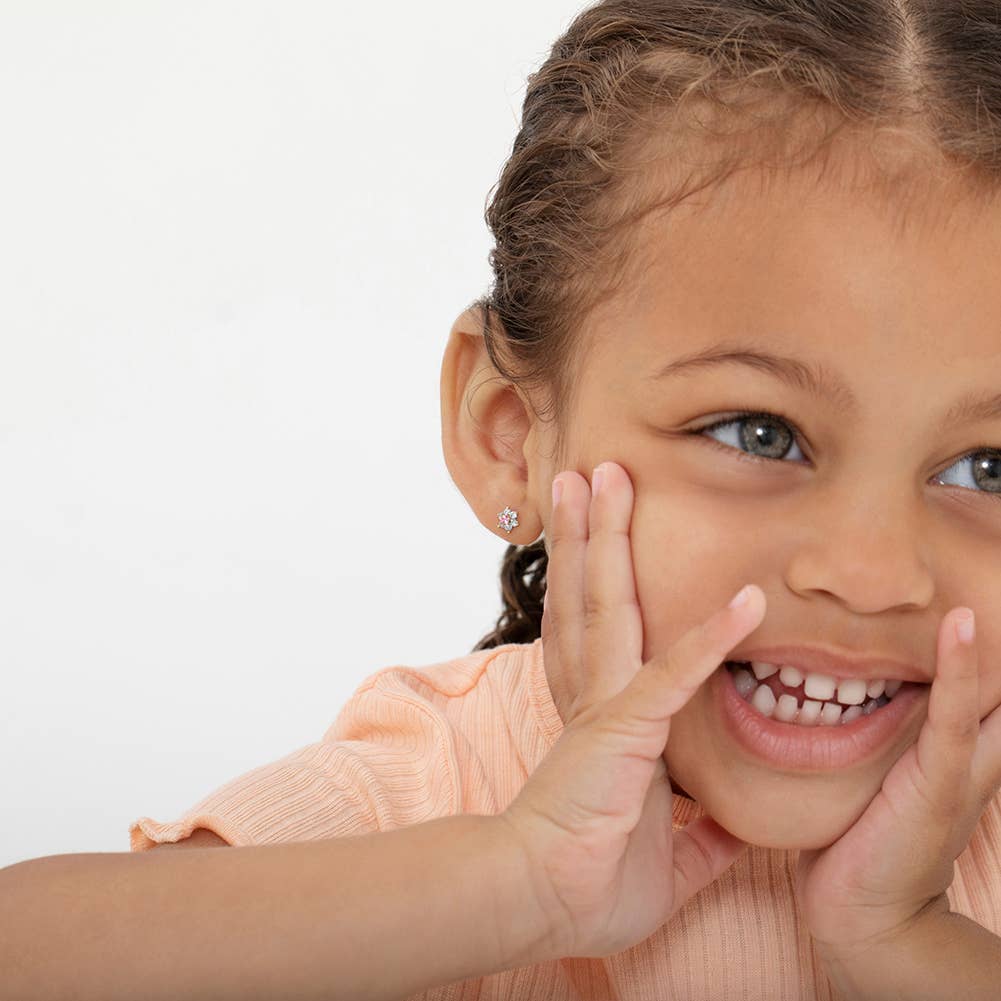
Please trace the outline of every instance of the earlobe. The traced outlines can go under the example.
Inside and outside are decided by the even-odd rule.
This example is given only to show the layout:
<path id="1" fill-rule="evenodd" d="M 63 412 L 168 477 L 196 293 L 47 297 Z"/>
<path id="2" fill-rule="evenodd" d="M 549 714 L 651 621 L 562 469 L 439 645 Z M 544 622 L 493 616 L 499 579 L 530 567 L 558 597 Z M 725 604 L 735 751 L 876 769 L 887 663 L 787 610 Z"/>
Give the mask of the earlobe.
<path id="1" fill-rule="evenodd" d="M 499 373 L 489 357 L 483 335 L 483 313 L 476 308 L 464 311 L 453 324 L 442 361 L 440 382 L 442 447 L 449 474 L 484 527 L 517 545 L 528 545 L 542 533 L 543 525 L 531 499 L 529 469 L 524 453 L 532 424 L 528 409 L 513 384 Z"/>

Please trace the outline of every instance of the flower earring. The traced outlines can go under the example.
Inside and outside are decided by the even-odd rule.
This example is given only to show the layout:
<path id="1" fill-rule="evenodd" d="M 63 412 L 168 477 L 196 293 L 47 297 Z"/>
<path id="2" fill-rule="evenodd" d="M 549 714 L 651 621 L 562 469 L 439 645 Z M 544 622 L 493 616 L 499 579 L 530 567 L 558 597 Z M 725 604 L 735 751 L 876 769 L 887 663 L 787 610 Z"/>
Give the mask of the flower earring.
<path id="1" fill-rule="evenodd" d="M 509 534 L 519 524 L 518 519 L 517 512 L 507 507 L 498 514 L 498 528 L 502 528 Z"/>

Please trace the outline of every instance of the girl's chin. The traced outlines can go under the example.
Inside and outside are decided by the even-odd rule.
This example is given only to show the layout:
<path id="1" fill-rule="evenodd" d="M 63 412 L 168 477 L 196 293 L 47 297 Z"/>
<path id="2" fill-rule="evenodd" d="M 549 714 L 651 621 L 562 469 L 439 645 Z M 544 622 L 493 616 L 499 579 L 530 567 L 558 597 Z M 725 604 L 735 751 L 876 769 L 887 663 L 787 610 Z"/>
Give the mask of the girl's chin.
<path id="1" fill-rule="evenodd" d="M 852 825 L 853 821 L 846 822 L 843 818 L 826 823 L 815 817 L 809 818 L 809 822 L 804 821 L 790 825 L 787 816 L 776 822 L 774 818 L 745 816 L 741 817 L 736 829 L 727 825 L 721 819 L 715 818 L 723 827 L 745 842 L 762 848 L 788 851 L 824 848 L 836 842 Z"/>
<path id="2" fill-rule="evenodd" d="M 730 790 L 731 795 L 724 794 L 719 800 L 712 796 L 698 802 L 722 827 L 741 840 L 758 847 L 782 850 L 801 850 L 827 847 L 844 835 L 865 811 L 878 787 L 870 794 L 847 800 L 832 789 L 807 792 L 804 788 L 799 795 L 790 791 L 788 777 L 781 777 L 778 782 L 767 783 L 772 789 L 754 789 L 746 786 L 741 790 Z"/>

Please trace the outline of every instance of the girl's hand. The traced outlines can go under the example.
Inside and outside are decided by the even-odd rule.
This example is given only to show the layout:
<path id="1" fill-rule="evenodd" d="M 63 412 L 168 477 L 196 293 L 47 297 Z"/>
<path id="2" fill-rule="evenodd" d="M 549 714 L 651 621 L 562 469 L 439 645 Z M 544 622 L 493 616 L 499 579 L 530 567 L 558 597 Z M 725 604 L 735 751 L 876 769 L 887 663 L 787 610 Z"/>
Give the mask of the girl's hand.
<path id="1" fill-rule="evenodd" d="M 575 473 L 562 472 L 563 496 L 553 512 L 542 635 L 545 662 L 559 674 L 576 697 L 560 738 L 501 816 L 526 854 L 554 956 L 600 957 L 619 952 L 648 937 L 696 893 L 723 873 L 747 847 L 706 815 L 677 832 L 672 831 L 672 792 L 663 756 L 672 717 L 725 660 L 728 653 L 760 624 L 765 610 L 764 592 L 752 585 L 745 605 L 721 610 L 683 636 L 666 652 L 642 664 L 643 626 L 635 590 L 629 532 L 633 503 L 632 483 L 622 466 L 607 462 L 601 491 L 593 498 L 587 480 Z"/>
<path id="2" fill-rule="evenodd" d="M 939 626 L 936 675 L 930 691 L 928 713 L 918 739 L 896 763 L 862 816 L 840 839 L 825 849 L 802 850 L 798 858 L 796 893 L 801 913 L 822 954 L 844 958 L 903 934 L 924 917 L 950 911 L 946 890 L 954 879 L 954 860 L 964 851 L 982 813 L 1001 785 L 1001 709 L 995 708 L 981 725 L 979 714 L 978 660 L 975 642 L 960 643 L 955 624 L 973 613 L 965 609 L 952 609 Z"/>

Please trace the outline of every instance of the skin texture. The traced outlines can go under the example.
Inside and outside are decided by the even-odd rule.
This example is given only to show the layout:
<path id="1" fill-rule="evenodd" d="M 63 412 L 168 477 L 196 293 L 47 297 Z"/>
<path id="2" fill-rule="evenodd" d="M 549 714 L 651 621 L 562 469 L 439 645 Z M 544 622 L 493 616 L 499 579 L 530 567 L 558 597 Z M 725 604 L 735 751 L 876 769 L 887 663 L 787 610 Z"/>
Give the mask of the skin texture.
<path id="1" fill-rule="evenodd" d="M 972 203 L 960 178 L 939 178 L 891 205 L 883 195 L 792 173 L 762 184 L 746 172 L 670 211 L 646 216 L 637 237 L 641 262 L 624 289 L 588 317 L 579 334 L 587 339 L 570 426 L 567 466 L 554 465 L 554 428 L 540 421 L 520 390 L 498 377 L 483 346 L 479 316 L 467 310 L 454 323 L 441 368 L 443 448 L 449 472 L 483 526 L 509 542 L 529 545 L 549 526 L 552 478 L 568 468 L 591 480 L 593 467 L 609 459 L 625 469 L 636 493 L 630 533 L 635 581 L 644 626 L 643 659 L 666 649 L 750 581 L 764 589 L 769 607 L 753 643 L 814 643 L 909 662 L 927 683 L 934 677 L 938 623 L 949 610 L 961 604 L 977 612 L 982 720 L 1001 702 L 1001 562 L 1001 496 L 975 484 L 973 453 L 1001 449 L 1001 416 L 942 427 L 946 412 L 967 393 L 996 394 L 1001 388 L 1001 203 Z M 928 700 L 882 754 L 845 770 L 808 774 L 770 768 L 750 759 L 723 729 L 704 685 L 673 719 L 665 757 L 675 789 L 685 789 L 726 829 L 751 844 L 788 849 L 828 846 L 850 828 L 880 789 L 883 778 L 920 733 Z M 839 410 L 836 396 L 789 385 L 760 369 L 732 363 L 655 381 L 650 375 L 676 358 L 726 341 L 792 356 L 837 376 L 857 401 L 854 412 Z M 788 419 L 764 425 L 790 443 L 784 456 L 756 461 L 738 448 L 740 423 L 686 436 L 746 409 Z M 546 666 L 549 685 L 564 721 L 574 696 L 572 680 Z M 518 511 L 520 526 L 509 535 L 497 527 L 497 514 L 506 504 Z"/>

